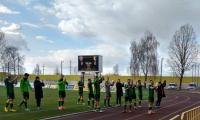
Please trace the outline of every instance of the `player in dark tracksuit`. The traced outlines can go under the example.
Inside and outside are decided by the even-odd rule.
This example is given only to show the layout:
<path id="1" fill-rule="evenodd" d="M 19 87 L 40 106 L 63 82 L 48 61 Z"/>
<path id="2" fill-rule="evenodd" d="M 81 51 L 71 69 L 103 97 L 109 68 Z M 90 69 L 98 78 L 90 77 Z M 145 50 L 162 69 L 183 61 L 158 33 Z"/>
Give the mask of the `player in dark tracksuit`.
<path id="1" fill-rule="evenodd" d="M 88 105 L 90 108 L 90 102 L 92 102 L 92 108 L 94 108 L 94 95 L 93 88 L 93 84 L 91 80 L 92 79 L 88 79 Z"/>
<path id="2" fill-rule="evenodd" d="M 4 83 L 5 81 L 5 85 L 7 93 L 7 97 L 6 106 L 5 105 L 4 111 L 6 112 L 10 111 L 11 112 L 16 112 L 15 108 L 14 110 L 13 107 L 13 100 L 15 99 L 14 90 L 14 84 L 17 84 L 17 77 L 13 80 L 12 81 L 11 75 L 7 75 L 9 76 L 5 79 Z M 8 106 L 10 105 L 10 110 L 8 110 Z"/>
<path id="3" fill-rule="evenodd" d="M 41 82 L 39 77 L 37 76 L 35 79 L 34 83 L 35 95 L 36 102 L 37 108 L 37 110 L 40 110 L 41 102 L 42 97 L 43 99 L 43 91 L 42 87 L 45 86 L 43 82 Z"/>
<path id="4" fill-rule="evenodd" d="M 137 86 L 138 90 L 138 94 L 139 102 L 139 106 L 137 107 L 141 107 L 141 102 L 143 99 L 143 87 L 141 83 L 141 80 L 138 80 Z"/>
<path id="5" fill-rule="evenodd" d="M 150 81 L 150 85 L 148 87 L 148 97 L 149 105 L 148 114 L 150 115 L 154 113 L 152 109 L 153 109 L 154 97 L 154 92 L 155 90 L 154 83 L 151 79 Z"/>
<path id="6" fill-rule="evenodd" d="M 79 90 L 78 88 L 79 97 L 77 103 L 78 104 L 80 104 L 80 101 L 83 105 L 84 104 L 83 95 L 84 81 L 83 83 L 82 77 L 81 80 L 78 82 L 78 86 Z"/>
<path id="7" fill-rule="evenodd" d="M 116 84 L 116 104 L 121 106 L 121 98 L 123 95 L 123 91 L 122 89 L 124 86 L 125 85 L 121 83 L 119 78 Z"/>
<path id="8" fill-rule="evenodd" d="M 161 82 L 159 82 L 157 87 L 156 88 L 157 96 L 156 107 L 159 108 L 160 106 L 160 105 L 163 95 L 162 85 Z"/>

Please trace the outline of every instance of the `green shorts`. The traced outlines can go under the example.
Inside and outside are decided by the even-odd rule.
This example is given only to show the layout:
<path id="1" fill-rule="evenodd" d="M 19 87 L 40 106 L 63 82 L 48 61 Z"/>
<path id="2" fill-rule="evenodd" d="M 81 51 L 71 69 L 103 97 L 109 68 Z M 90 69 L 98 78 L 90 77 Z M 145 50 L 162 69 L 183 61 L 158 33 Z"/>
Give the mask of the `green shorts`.
<path id="1" fill-rule="evenodd" d="M 15 96 L 13 92 L 9 92 L 11 93 L 7 93 L 7 98 L 10 99 L 15 99 Z"/>
<path id="2" fill-rule="evenodd" d="M 88 94 L 89 101 L 90 100 L 94 98 L 94 94 Z"/>
<path id="3" fill-rule="evenodd" d="M 66 96 L 66 92 L 64 91 L 59 91 L 59 98 L 65 98 Z"/>
<path id="4" fill-rule="evenodd" d="M 100 101 L 100 94 L 95 94 L 95 99 L 96 101 Z"/>
<path id="5" fill-rule="evenodd" d="M 25 99 L 29 99 L 29 92 L 23 92 L 23 98 Z"/>
<path id="6" fill-rule="evenodd" d="M 132 97 L 130 96 L 125 96 L 125 102 L 132 102 Z"/>

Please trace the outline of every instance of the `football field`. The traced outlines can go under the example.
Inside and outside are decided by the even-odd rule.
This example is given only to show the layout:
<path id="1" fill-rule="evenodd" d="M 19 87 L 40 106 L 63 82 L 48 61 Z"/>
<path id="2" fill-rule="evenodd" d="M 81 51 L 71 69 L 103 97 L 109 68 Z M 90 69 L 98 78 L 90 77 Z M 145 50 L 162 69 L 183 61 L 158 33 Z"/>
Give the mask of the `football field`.
<path id="1" fill-rule="evenodd" d="M 36 110 L 36 105 L 34 96 L 34 92 L 31 91 L 30 94 L 30 98 L 28 102 L 28 107 L 32 110 L 29 112 L 25 112 L 23 107 L 21 108 L 20 109 L 17 105 L 21 102 L 22 98 L 22 96 L 20 90 L 17 88 L 15 88 L 15 97 L 14 108 L 18 109 L 17 110 L 17 112 L 13 113 L 10 112 L 6 113 L 3 110 L 5 105 L 6 97 L 6 92 L 5 87 L 0 87 L 0 119 L 3 120 L 3 119 L 8 120 L 25 120 L 29 119 L 30 120 L 34 120 L 49 117 L 78 112 L 88 111 L 91 110 L 91 109 L 87 107 L 87 96 L 88 98 L 87 92 L 84 92 L 84 99 L 86 104 L 84 105 L 78 105 L 76 104 L 78 96 L 78 92 L 76 91 L 67 91 L 67 96 L 65 102 L 65 108 L 67 108 L 63 111 L 58 111 L 57 108 L 58 104 L 57 101 L 58 95 L 58 91 L 54 89 L 44 89 L 44 97 L 42 100 L 42 109 L 39 111 Z M 115 103 L 115 94 L 112 94 L 111 104 L 114 105 Z M 101 95 L 101 106 L 103 107 L 104 92 Z M 122 104 L 124 100 L 124 96 L 122 99 Z M 145 94 L 146 97 L 146 91 L 144 94 Z"/>

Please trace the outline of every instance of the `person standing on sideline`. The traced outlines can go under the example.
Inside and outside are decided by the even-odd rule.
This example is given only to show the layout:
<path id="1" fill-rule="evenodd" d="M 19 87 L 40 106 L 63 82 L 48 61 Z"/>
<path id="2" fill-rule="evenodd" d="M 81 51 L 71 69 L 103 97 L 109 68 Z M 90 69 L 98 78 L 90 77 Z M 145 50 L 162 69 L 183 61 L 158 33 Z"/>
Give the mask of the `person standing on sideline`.
<path id="1" fill-rule="evenodd" d="M 126 84 L 124 85 L 125 91 L 125 100 L 124 109 L 123 113 L 126 113 L 127 111 L 127 104 L 129 101 L 129 111 L 128 112 L 132 112 L 131 111 L 132 104 L 131 106 L 132 102 L 132 95 L 131 90 L 132 92 L 131 88 L 132 89 L 131 81 L 132 80 L 128 79 Z"/>
<path id="2" fill-rule="evenodd" d="M 123 95 L 123 89 L 122 88 L 124 87 L 124 83 L 123 85 L 120 80 L 119 78 L 116 84 L 116 104 L 120 106 L 121 106 L 121 98 Z"/>
<path id="3" fill-rule="evenodd" d="M 141 107 L 141 103 L 143 99 L 143 87 L 141 81 L 142 80 L 138 80 L 137 85 L 138 91 L 139 105 L 138 107 Z"/>
<path id="4" fill-rule="evenodd" d="M 84 84 L 83 77 L 81 77 L 81 79 L 78 83 L 78 91 L 79 97 L 77 103 L 78 104 L 80 104 L 80 101 L 83 105 L 84 104 L 83 93 Z"/>
<path id="5" fill-rule="evenodd" d="M 107 77 L 107 79 L 105 83 L 105 94 L 104 103 L 104 107 L 107 107 L 105 106 L 110 107 L 111 107 L 110 103 L 111 93 L 111 86 L 115 85 L 114 84 L 114 82 L 111 83 L 109 80 L 109 77 Z M 106 104 L 107 102 L 107 106 Z"/>
<path id="6" fill-rule="evenodd" d="M 9 112 L 8 111 L 12 112 L 16 112 L 16 111 L 13 107 L 13 102 L 15 98 L 14 89 L 14 85 L 18 84 L 17 83 L 17 80 L 18 76 L 16 76 L 13 80 L 11 74 L 8 74 L 8 76 L 4 81 L 6 89 L 7 94 L 7 98 L 6 105 L 4 109 L 5 112 Z M 8 106 L 10 105 L 10 110 L 8 110 Z"/>
<path id="7" fill-rule="evenodd" d="M 88 105 L 90 108 L 90 102 L 92 102 L 92 108 L 94 108 L 94 95 L 93 88 L 93 84 L 91 80 L 92 79 L 88 79 Z"/>
<path id="8" fill-rule="evenodd" d="M 156 108 L 160 108 L 161 101 L 163 96 L 163 90 L 162 83 L 160 82 L 158 82 L 158 86 L 156 88 L 157 95 Z"/>
<path id="9" fill-rule="evenodd" d="M 46 85 L 42 82 L 40 80 L 39 76 L 36 76 L 34 83 L 35 95 L 36 102 L 37 108 L 37 110 L 40 110 L 41 102 L 42 97 L 43 99 L 43 91 L 42 87 Z"/>
<path id="10" fill-rule="evenodd" d="M 24 103 L 25 109 L 25 111 L 30 111 L 30 109 L 28 107 L 27 103 L 29 99 L 29 90 L 33 90 L 29 82 L 28 77 L 29 79 L 29 74 L 27 73 L 25 73 L 23 78 L 22 79 L 20 83 L 20 88 L 23 95 L 23 99 L 19 106 L 20 108 Z"/>
<path id="11" fill-rule="evenodd" d="M 101 108 L 100 107 L 100 93 L 101 89 L 100 85 L 104 79 L 103 77 L 98 77 L 98 76 L 97 74 L 94 80 L 94 89 L 95 103 L 95 108 L 97 112 L 102 112 Z"/>
<path id="12" fill-rule="evenodd" d="M 156 113 L 154 112 L 153 111 L 154 97 L 154 92 L 155 90 L 154 83 L 151 79 L 150 81 L 150 85 L 148 87 L 148 99 L 149 105 L 148 114 L 150 115 Z"/>
<path id="13" fill-rule="evenodd" d="M 57 86 L 59 95 L 58 104 L 58 110 L 64 110 L 65 109 L 64 106 L 64 100 L 66 96 L 66 85 L 68 85 L 67 81 L 65 80 L 64 79 L 64 75 L 61 75 L 61 77 L 57 84 L 58 88 Z"/>

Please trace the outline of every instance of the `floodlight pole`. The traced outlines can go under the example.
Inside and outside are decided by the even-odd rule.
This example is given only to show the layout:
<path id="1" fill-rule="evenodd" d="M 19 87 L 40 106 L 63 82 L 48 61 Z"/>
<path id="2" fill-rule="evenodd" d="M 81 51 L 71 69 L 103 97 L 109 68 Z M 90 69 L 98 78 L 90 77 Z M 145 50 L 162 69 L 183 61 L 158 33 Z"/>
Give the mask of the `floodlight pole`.
<path id="1" fill-rule="evenodd" d="M 63 62 L 65 61 L 61 60 L 61 75 L 63 75 Z"/>

